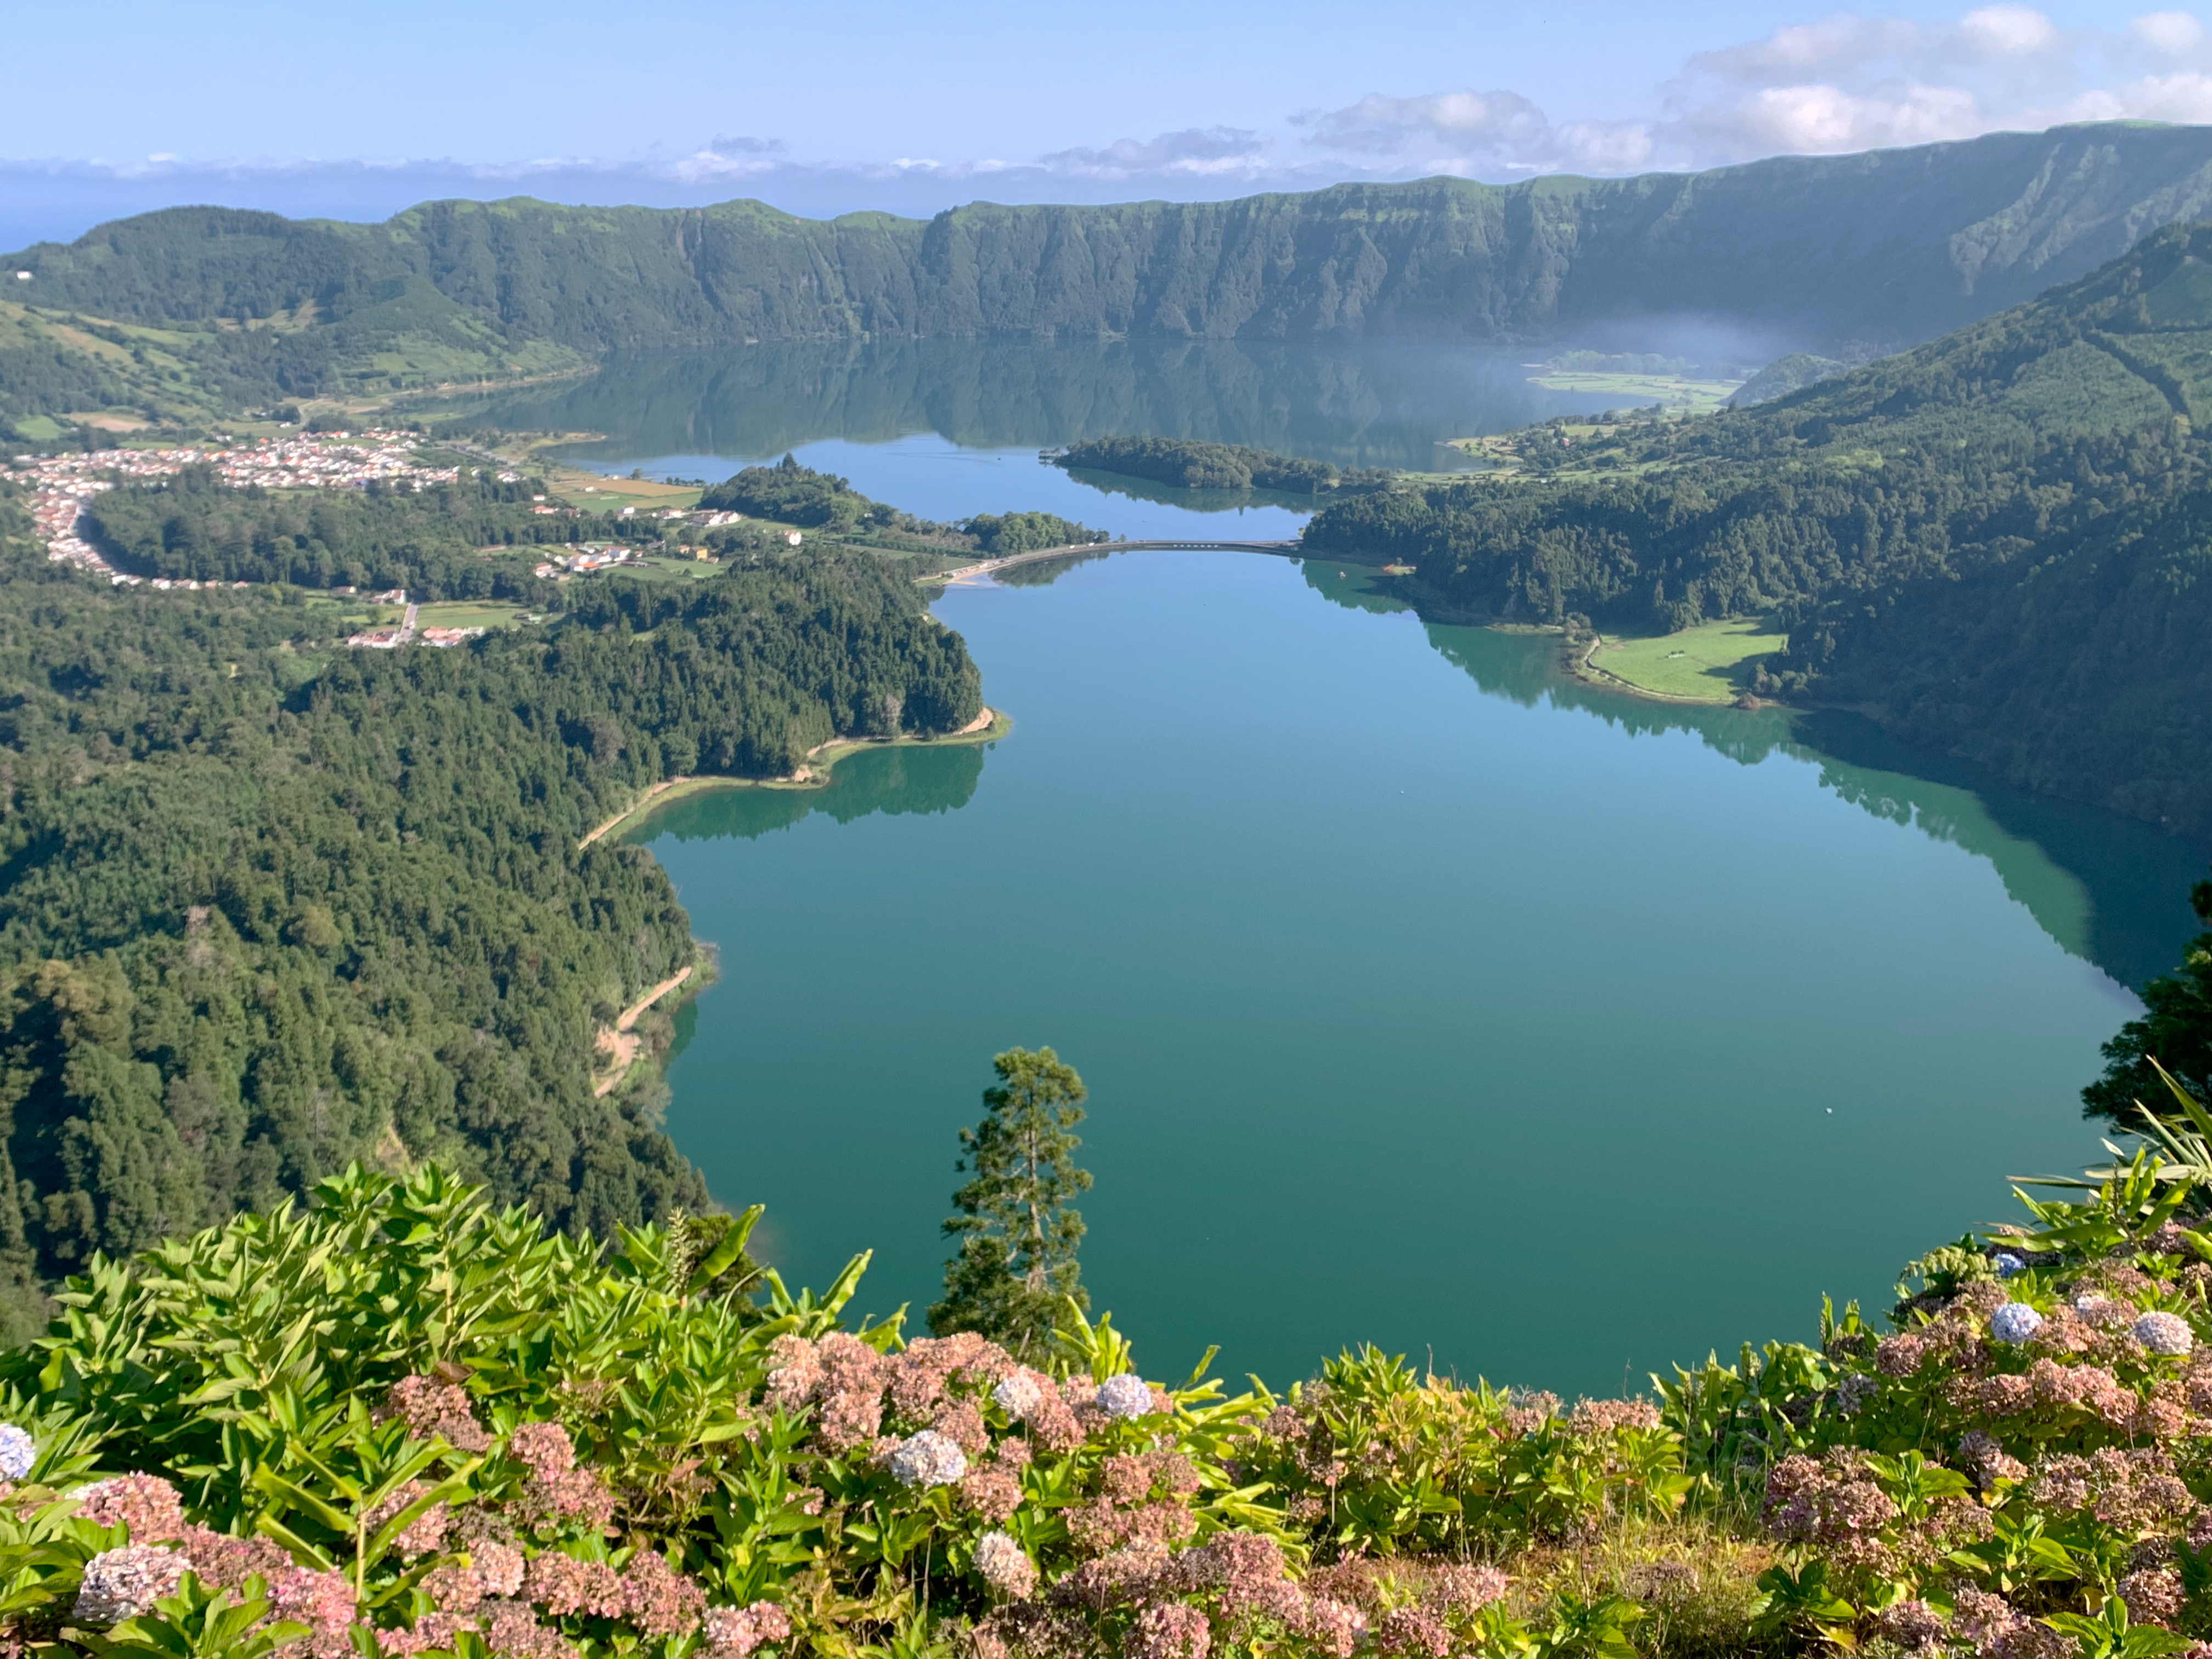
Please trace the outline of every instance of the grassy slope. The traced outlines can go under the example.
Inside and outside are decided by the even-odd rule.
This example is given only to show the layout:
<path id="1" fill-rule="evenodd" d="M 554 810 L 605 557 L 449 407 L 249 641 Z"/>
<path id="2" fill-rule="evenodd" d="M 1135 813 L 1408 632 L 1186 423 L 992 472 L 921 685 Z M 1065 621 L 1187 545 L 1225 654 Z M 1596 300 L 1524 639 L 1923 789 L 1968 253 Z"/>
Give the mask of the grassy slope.
<path id="1" fill-rule="evenodd" d="M 1737 619 L 1702 624 L 1674 634 L 1627 637 L 1607 636 L 1589 660 L 1592 667 L 1641 690 L 1666 696 L 1711 702 L 1732 702 L 1749 687 L 1753 660 L 1778 652 L 1788 643 L 1786 635 L 1758 620 Z"/>

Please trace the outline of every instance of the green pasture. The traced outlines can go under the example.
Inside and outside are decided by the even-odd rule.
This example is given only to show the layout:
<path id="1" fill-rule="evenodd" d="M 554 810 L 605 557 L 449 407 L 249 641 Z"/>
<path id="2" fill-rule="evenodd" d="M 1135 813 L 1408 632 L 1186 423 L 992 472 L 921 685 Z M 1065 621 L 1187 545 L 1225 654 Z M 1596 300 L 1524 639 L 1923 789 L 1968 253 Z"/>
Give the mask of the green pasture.
<path id="1" fill-rule="evenodd" d="M 1627 640 L 1607 635 L 1590 659 L 1591 666 L 1641 690 L 1668 696 L 1716 702 L 1732 702 L 1747 687 L 1754 659 L 1783 649 L 1788 636 L 1759 618 L 1704 623 L 1675 634 Z"/>
<path id="2" fill-rule="evenodd" d="M 530 612 L 528 607 L 511 601 L 501 602 L 470 600 L 422 603 L 417 611 L 417 628 L 471 628 L 500 629 L 513 626 Z"/>
<path id="3" fill-rule="evenodd" d="M 1641 405 L 1656 403 L 1668 406 L 1702 410 L 1717 409 L 1744 383 L 1739 380 L 1703 380 L 1674 376 L 1568 371 L 1556 371 L 1530 377 L 1532 383 L 1551 390 L 1620 398 L 1628 404 Z"/>

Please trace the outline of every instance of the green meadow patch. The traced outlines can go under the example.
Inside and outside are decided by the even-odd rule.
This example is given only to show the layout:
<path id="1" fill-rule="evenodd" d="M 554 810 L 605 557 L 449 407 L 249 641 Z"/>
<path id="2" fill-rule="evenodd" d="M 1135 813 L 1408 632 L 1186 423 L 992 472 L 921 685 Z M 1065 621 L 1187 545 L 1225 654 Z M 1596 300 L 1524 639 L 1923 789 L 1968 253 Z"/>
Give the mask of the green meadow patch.
<path id="1" fill-rule="evenodd" d="M 1663 696 L 1717 702 L 1731 702 L 1745 690 L 1755 659 L 1784 649 L 1788 636 L 1761 619 L 1737 619 L 1702 624 L 1674 634 L 1626 639 L 1606 635 L 1589 660 L 1592 666 L 1638 689 Z"/>

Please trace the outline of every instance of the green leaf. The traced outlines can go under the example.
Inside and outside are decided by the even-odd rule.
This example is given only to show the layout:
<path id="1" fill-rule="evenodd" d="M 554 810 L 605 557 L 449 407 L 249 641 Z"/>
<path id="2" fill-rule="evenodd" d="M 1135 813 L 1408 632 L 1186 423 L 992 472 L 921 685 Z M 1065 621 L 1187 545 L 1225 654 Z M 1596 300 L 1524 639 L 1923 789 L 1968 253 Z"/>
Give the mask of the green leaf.
<path id="1" fill-rule="evenodd" d="M 697 1295 L 738 1259 L 744 1251 L 750 1234 L 764 1212 L 765 1205 L 755 1204 L 738 1216 L 711 1252 L 696 1267 L 687 1288 L 687 1294 Z"/>

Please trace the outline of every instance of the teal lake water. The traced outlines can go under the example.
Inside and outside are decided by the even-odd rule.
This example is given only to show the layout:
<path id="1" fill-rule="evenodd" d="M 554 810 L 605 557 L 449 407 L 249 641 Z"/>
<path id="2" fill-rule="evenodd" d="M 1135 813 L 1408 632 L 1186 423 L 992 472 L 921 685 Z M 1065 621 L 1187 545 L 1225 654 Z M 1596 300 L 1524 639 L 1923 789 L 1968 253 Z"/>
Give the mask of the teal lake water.
<path id="1" fill-rule="evenodd" d="M 1294 537 L 1310 507 L 1287 497 L 1182 490 L 1038 465 L 1038 451 L 1088 437 L 1131 434 L 1186 435 L 1364 466 L 1449 471 L 1470 464 L 1443 440 L 1515 428 L 1558 414 L 1598 411 L 1607 399 L 1534 386 L 1522 354 L 1488 348 L 1389 343 L 1303 345 L 1246 342 L 1050 341 L 1023 337 L 766 345 L 717 350 L 615 354 L 598 374 L 454 407 L 507 428 L 602 434 L 556 450 L 565 460 L 611 472 L 714 481 L 790 451 L 804 464 L 848 477 L 861 492 L 923 517 L 951 522 L 979 514 L 1043 509 L 1133 539 L 1215 534 L 1237 540 Z"/>
<path id="2" fill-rule="evenodd" d="M 1001 1048 L 1053 1043 L 1091 1085 L 1085 1279 L 1154 1374 L 1182 1373 L 1214 1342 L 1224 1369 L 1287 1382 L 1342 1345 L 1367 1340 L 1466 1375 L 1596 1394 L 1744 1340 L 1812 1334 L 1822 1292 L 1879 1304 L 1906 1257 L 2008 1212 L 2007 1174 L 2074 1169 L 2097 1150 L 2075 1097 L 2143 977 L 2176 959 L 2205 850 L 2101 815 L 2018 797 L 1838 719 L 1662 707 L 1561 680 L 1552 639 L 1430 625 L 1367 594 L 1359 571 L 1238 554 L 1136 554 L 1081 565 L 1048 586 L 956 588 L 937 612 L 965 635 L 1014 731 L 993 746 L 861 754 L 819 793 L 725 792 L 675 803 L 636 833 L 669 867 L 723 978 L 681 1015 L 668 1127 L 726 1203 L 767 1202 L 763 1241 L 791 1279 L 821 1284 L 857 1249 L 878 1253 L 859 1302 L 878 1314 L 936 1292 L 957 1141 Z"/>
<path id="3" fill-rule="evenodd" d="M 1845 717 L 1663 706 L 1562 679 L 1553 639 L 1434 626 L 1370 595 L 1361 571 L 1233 554 L 1133 554 L 1079 565 L 1049 585 L 957 588 L 936 607 L 967 639 L 1014 731 L 993 746 L 860 754 L 818 793 L 731 791 L 677 802 L 640 828 L 722 962 L 722 979 L 680 1014 L 668 1127 L 726 1204 L 768 1203 L 761 1239 L 792 1281 L 823 1284 L 859 1249 L 876 1250 L 861 1305 L 923 1310 L 938 1291 L 958 1127 L 975 1119 L 994 1051 L 1053 1043 L 1091 1085 L 1085 1279 L 1153 1374 L 1182 1373 L 1214 1342 L 1224 1368 L 1286 1381 L 1364 1340 L 1470 1376 L 1600 1394 L 1741 1340 L 1813 1334 L 1822 1292 L 1881 1306 L 1905 1259 L 2009 1212 L 2006 1175 L 2073 1170 L 2098 1152 L 2075 1098 L 2143 980 L 2178 961 L 2208 850 L 2099 813 L 2021 796 Z M 1516 355 L 1449 348 L 999 340 L 896 341 L 611 357 L 599 374 L 466 407 L 507 428 L 599 433 L 562 453 L 604 470 L 712 479 L 787 451 L 925 517 L 1042 507 L 1133 537 L 1273 538 L 1296 533 L 1297 502 L 1158 489 L 1038 465 L 1038 449 L 1109 433 L 1191 435 L 1365 466 L 1449 467 L 1440 440 L 1604 406 L 1532 386 Z"/>

